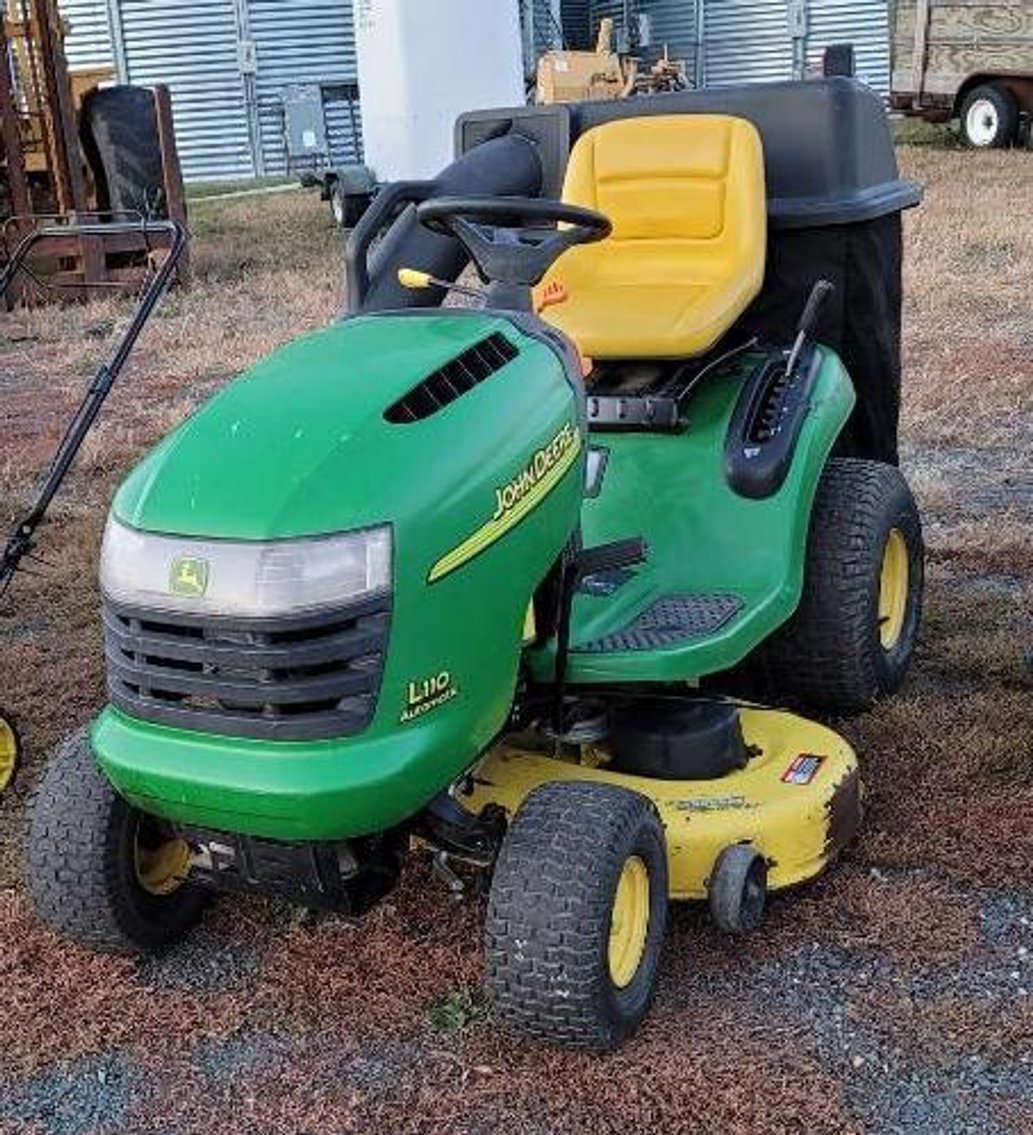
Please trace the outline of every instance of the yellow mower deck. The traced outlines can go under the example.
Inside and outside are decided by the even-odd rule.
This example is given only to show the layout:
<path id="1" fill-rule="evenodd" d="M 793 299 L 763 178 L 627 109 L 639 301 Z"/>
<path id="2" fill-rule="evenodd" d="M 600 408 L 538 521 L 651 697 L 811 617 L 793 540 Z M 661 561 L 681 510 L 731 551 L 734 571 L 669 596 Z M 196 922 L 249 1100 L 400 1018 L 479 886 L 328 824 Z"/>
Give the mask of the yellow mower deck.
<path id="1" fill-rule="evenodd" d="M 774 710 L 744 709 L 740 715 L 746 742 L 760 750 L 744 770 L 709 781 L 666 781 L 607 771 L 604 751 L 588 748 L 579 761 L 527 751 L 505 741 L 492 750 L 475 769 L 473 795 L 463 798 L 464 806 L 475 812 L 490 803 L 498 803 L 511 815 L 534 788 L 555 780 L 592 780 L 628 788 L 653 800 L 665 828 L 669 865 L 669 896 L 678 899 L 706 899 L 708 876 L 719 853 L 730 844 L 749 842 L 769 861 L 768 888 L 777 891 L 818 875 L 855 834 L 861 816 L 861 790 L 857 759 L 851 747 L 832 730 L 792 714 Z"/>

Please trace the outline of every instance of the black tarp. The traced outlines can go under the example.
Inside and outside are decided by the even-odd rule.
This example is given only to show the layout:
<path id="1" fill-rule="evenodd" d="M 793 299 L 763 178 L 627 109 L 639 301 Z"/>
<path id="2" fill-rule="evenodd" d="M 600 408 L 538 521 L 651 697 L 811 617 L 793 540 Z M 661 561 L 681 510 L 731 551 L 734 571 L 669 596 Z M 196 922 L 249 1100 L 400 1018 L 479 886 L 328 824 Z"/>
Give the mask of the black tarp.
<path id="1" fill-rule="evenodd" d="M 838 443 L 840 452 L 896 463 L 901 383 L 901 211 L 920 202 L 921 188 L 900 177 L 886 110 L 875 92 L 855 80 L 839 77 L 813 81 L 750 85 L 572 105 L 475 111 L 460 117 L 456 125 L 457 162 L 440 176 L 453 194 L 485 192 L 484 174 L 499 180 L 489 192 L 528 193 L 527 184 L 540 178 L 543 195 L 558 195 L 570 147 L 582 132 L 615 119 L 663 114 L 722 113 L 746 118 L 758 128 L 764 149 L 769 235 L 764 289 L 728 335 L 729 344 L 740 341 L 745 332 L 778 344 L 790 340 L 811 288 L 819 277 L 832 281 L 836 291 L 822 313 L 817 337 L 840 353 L 857 389 L 858 404 Z M 383 242 L 367 288 L 353 288 L 353 311 L 439 302 L 439 295 L 403 292 L 393 277 L 398 264 L 420 264 L 452 279 L 465 259 L 455 246 L 432 262 L 411 255 L 416 240 L 448 241 L 419 231 L 409 212 Z M 505 135 L 517 135 L 531 142 L 541 167 L 514 177 Z M 368 240 L 349 243 L 349 262 L 365 258 Z M 376 202 L 364 223 L 372 232 L 378 213 Z M 483 150 L 468 171 L 466 164 L 486 144 L 497 152 Z"/>
<path id="2" fill-rule="evenodd" d="M 789 340 L 815 280 L 825 277 L 836 287 L 822 311 L 815 337 L 837 351 L 850 373 L 858 397 L 855 409 L 837 444 L 837 453 L 896 463 L 901 384 L 901 219 L 897 212 L 875 219 L 852 224 L 770 231 L 764 289 L 728 334 L 728 343 L 739 341 L 745 335 L 754 334 L 771 343 Z"/>

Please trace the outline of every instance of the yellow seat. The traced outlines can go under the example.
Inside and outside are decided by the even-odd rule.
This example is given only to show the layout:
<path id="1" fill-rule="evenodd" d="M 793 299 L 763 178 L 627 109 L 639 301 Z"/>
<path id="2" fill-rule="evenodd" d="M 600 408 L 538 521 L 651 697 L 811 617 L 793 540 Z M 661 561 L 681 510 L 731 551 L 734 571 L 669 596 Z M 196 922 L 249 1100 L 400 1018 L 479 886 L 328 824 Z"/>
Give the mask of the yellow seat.
<path id="1" fill-rule="evenodd" d="M 613 232 L 605 241 L 570 248 L 554 264 L 538 289 L 562 284 L 568 299 L 544 310 L 543 317 L 571 337 L 584 355 L 595 358 L 682 358 L 706 352 L 734 322 L 760 290 L 765 267 L 766 207 L 762 145 L 753 124 L 735 117 L 701 114 L 632 118 L 612 122 L 586 132 L 572 149 L 563 190 L 563 201 L 598 210 L 612 219 Z"/>

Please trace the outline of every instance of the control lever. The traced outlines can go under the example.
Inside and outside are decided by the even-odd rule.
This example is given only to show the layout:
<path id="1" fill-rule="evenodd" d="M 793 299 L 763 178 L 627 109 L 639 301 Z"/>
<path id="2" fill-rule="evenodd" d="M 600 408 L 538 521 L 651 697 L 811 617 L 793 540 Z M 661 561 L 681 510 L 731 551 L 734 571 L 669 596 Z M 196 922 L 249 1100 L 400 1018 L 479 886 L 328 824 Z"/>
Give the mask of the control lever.
<path id="1" fill-rule="evenodd" d="M 578 580 L 600 572 L 630 567 L 643 562 L 648 558 L 649 546 L 643 537 L 634 537 L 610 542 L 602 545 L 582 549 L 578 552 L 575 565 Z"/>
<path id="2" fill-rule="evenodd" d="M 560 737 L 565 731 L 563 712 L 569 651 L 571 610 L 575 589 L 581 580 L 594 573 L 634 566 L 647 560 L 650 547 L 643 537 L 630 537 L 567 554 L 567 560 L 562 570 L 560 589 L 560 608 L 556 633 L 557 640 L 554 673 L 554 691 L 552 722 L 554 734 Z"/>
<path id="3" fill-rule="evenodd" d="M 822 308 L 835 289 L 835 285 L 825 279 L 818 279 L 813 286 L 797 325 L 797 334 L 786 363 L 785 372 L 787 377 L 792 375 L 804 346 L 812 334 Z"/>
<path id="4" fill-rule="evenodd" d="M 438 278 L 424 271 L 406 267 L 400 267 L 397 273 L 398 282 L 404 287 L 411 290 L 420 290 L 432 287 L 437 287 L 447 292 L 449 291 L 483 301 L 485 293 L 482 289 L 472 288 L 452 282 Z"/>

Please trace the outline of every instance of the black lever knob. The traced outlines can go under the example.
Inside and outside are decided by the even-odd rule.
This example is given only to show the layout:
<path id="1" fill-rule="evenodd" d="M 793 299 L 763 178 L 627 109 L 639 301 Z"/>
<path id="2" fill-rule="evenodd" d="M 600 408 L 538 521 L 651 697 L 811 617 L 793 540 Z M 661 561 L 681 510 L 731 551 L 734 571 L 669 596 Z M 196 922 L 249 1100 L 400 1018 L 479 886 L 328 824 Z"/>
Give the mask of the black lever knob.
<path id="1" fill-rule="evenodd" d="M 811 336 L 822 308 L 835 289 L 835 285 L 826 279 L 818 279 L 813 286 L 797 325 L 797 331 L 808 337 Z"/>

